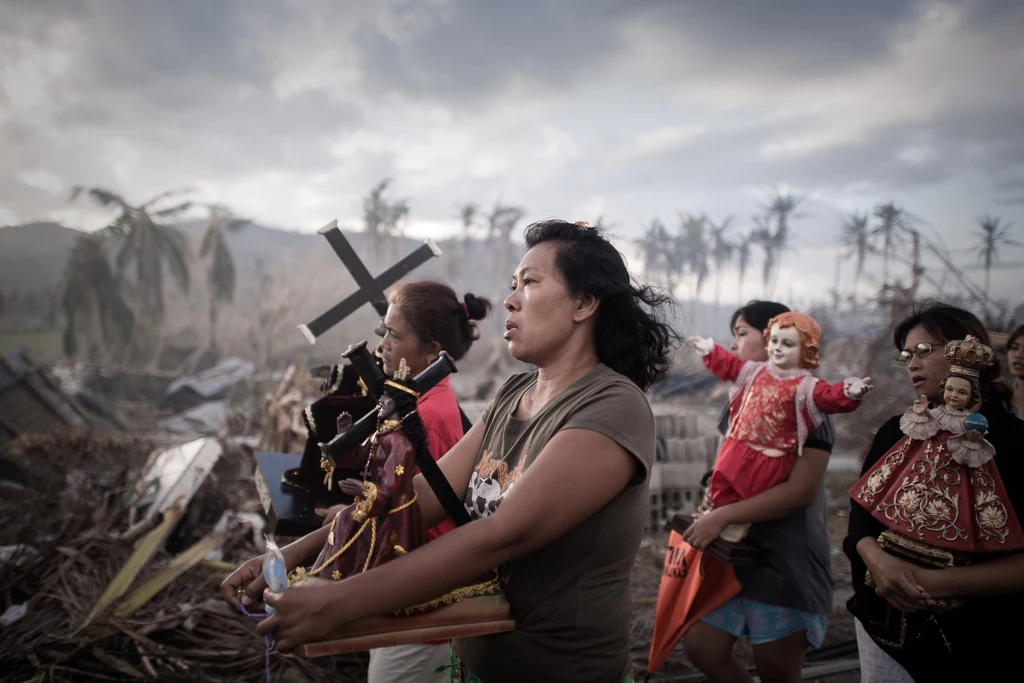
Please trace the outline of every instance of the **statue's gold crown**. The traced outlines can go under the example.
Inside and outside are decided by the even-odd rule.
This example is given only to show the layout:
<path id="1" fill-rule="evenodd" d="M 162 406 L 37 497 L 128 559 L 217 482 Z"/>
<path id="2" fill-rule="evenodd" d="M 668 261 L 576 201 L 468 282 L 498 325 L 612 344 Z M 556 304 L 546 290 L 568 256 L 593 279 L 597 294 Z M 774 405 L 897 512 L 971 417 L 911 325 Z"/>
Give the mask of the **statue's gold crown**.
<path id="1" fill-rule="evenodd" d="M 981 372 L 992 365 L 995 359 L 995 354 L 991 348 L 973 337 L 967 336 L 964 340 L 952 341 L 945 345 L 945 357 L 950 364 L 952 372 L 956 372 L 973 376 L 980 376 Z"/>

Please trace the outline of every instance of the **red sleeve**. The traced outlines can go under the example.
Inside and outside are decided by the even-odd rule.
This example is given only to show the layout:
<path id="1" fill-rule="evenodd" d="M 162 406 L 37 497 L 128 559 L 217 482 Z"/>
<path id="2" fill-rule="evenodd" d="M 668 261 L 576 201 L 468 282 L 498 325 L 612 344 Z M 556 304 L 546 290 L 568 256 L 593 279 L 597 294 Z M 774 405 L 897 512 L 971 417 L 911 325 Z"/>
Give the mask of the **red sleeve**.
<path id="1" fill-rule="evenodd" d="M 860 406 L 861 402 L 846 395 L 846 382 L 840 382 L 833 384 L 829 384 L 823 381 L 819 381 L 815 385 L 812 396 L 814 403 L 822 413 L 827 414 L 847 413 L 852 412 Z"/>
<path id="2" fill-rule="evenodd" d="M 705 366 L 718 377 L 721 381 L 735 381 L 746 362 L 739 359 L 719 344 L 716 344 L 710 353 L 702 357 Z"/>

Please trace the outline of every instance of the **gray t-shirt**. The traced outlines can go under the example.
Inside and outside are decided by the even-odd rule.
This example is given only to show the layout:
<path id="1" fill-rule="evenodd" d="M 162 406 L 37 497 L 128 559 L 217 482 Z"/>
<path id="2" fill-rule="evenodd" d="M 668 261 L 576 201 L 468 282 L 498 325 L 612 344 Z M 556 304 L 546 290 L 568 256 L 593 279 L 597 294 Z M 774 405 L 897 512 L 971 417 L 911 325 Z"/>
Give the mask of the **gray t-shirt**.
<path id="1" fill-rule="evenodd" d="M 636 459 L 636 475 L 630 484 L 593 515 L 545 547 L 498 568 L 517 626 L 512 633 L 453 640 L 453 648 L 469 670 L 488 683 L 620 683 L 631 665 L 629 646 L 631 603 L 629 578 L 644 530 L 649 504 L 648 479 L 655 452 L 654 418 L 646 397 L 633 382 L 604 365 L 600 365 L 562 392 L 527 421 L 512 417 L 521 397 L 538 380 L 535 371 L 514 376 L 503 385 L 483 415 L 485 435 L 464 502 L 473 520 L 485 517 L 497 510 L 506 494 L 554 436 L 563 429 L 588 429 L 610 437 Z M 558 500 L 551 500 L 551 514 L 558 514 Z"/>
<path id="2" fill-rule="evenodd" d="M 753 524 L 746 539 L 764 549 L 764 564 L 753 567 L 735 567 L 737 577 L 742 587 L 740 597 L 811 613 L 827 613 L 831 612 L 834 583 L 831 571 L 831 544 L 828 532 L 827 502 L 824 480 L 820 485 L 815 500 L 811 505 L 784 518 Z M 825 414 L 825 420 L 808 437 L 804 444 L 805 448 L 814 448 L 831 452 L 835 442 L 835 430 L 831 417 Z M 719 430 L 724 436 L 728 427 L 729 406 L 727 404 L 719 421 Z"/>

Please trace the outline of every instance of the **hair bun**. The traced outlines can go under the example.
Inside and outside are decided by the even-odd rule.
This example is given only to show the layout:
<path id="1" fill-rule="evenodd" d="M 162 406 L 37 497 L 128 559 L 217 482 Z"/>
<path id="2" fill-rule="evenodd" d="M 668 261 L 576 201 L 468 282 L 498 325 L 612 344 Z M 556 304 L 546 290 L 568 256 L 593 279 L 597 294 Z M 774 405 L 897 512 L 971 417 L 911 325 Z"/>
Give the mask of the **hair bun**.
<path id="1" fill-rule="evenodd" d="M 493 307 L 490 301 L 485 298 L 476 296 L 471 293 L 466 293 L 464 297 L 463 305 L 470 320 L 481 320 L 487 316 L 491 311 Z"/>

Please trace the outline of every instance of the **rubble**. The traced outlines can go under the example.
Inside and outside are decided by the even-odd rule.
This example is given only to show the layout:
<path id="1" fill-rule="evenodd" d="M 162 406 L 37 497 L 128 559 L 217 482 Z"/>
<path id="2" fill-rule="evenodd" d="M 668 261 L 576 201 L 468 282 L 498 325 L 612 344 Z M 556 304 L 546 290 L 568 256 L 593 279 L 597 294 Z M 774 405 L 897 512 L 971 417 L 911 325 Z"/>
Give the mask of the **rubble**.
<path id="1" fill-rule="evenodd" d="M 233 613 L 220 597 L 219 586 L 227 569 L 258 553 L 259 503 L 251 479 L 254 466 L 250 452 L 209 439 L 180 447 L 175 454 L 151 457 L 153 442 L 135 437 L 82 428 L 67 428 L 20 437 L 11 443 L 11 458 L 31 474 L 32 486 L 40 495 L 27 502 L 0 499 L 0 513 L 6 522 L 0 530 L 0 629 L 0 670 L 16 681 L 126 680 L 172 681 L 193 680 L 250 681 L 264 677 L 265 643 L 255 632 L 255 622 Z M 356 680 L 365 669 L 365 656 L 351 656 L 333 661 L 333 672 L 310 661 L 272 656 L 272 674 L 305 681 Z M 145 510 L 159 510 L 161 522 L 141 536 L 135 545 L 123 533 L 131 527 L 133 508 L 141 519 Z M 179 476 L 167 475 L 166 496 L 149 495 L 145 482 L 161 476 L 153 467 L 176 463 Z M 209 470 L 203 478 L 188 468 L 204 459 Z"/>
<path id="2" fill-rule="evenodd" d="M 178 412 L 213 400 L 224 398 L 227 392 L 232 386 L 253 376 L 256 364 L 237 357 L 230 357 L 221 360 L 212 367 L 196 375 L 183 377 L 174 380 L 167 387 L 164 393 L 163 404 Z"/>

